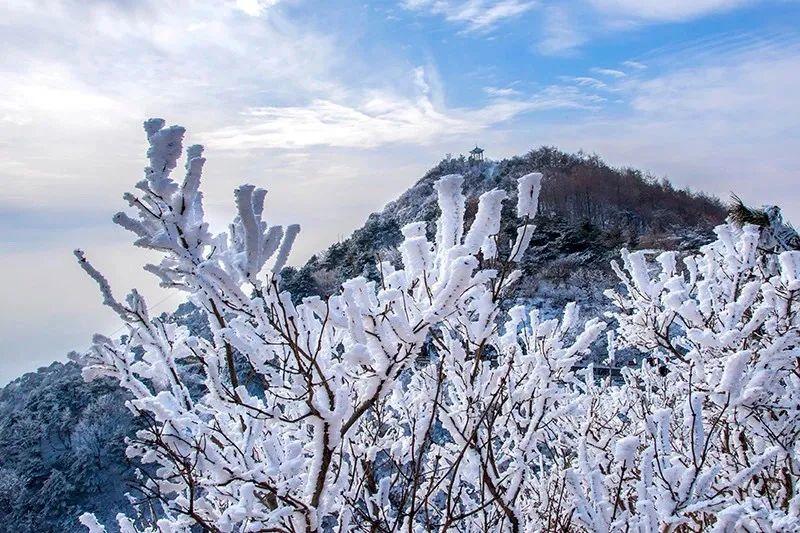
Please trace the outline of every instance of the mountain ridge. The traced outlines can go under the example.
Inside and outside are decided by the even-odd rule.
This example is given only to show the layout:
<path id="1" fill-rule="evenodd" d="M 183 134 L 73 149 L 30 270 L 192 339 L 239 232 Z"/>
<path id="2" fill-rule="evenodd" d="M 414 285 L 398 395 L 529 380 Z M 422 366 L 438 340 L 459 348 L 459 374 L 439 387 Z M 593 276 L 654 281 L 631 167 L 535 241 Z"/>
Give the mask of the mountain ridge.
<path id="1" fill-rule="evenodd" d="M 432 223 L 439 214 L 433 184 L 442 175 L 457 173 L 464 175 L 467 223 L 474 216 L 478 196 L 494 187 L 507 191 L 504 220 L 514 220 L 512 207 L 516 199 L 516 179 L 529 172 L 542 172 L 544 177 L 539 212 L 535 222 L 539 231 L 522 265 L 527 274 L 532 274 L 535 267 L 552 268 L 554 264 L 536 256 L 543 246 L 569 253 L 582 247 L 595 250 L 590 259 L 608 259 L 622 247 L 636 248 L 681 245 L 685 248 L 695 248 L 711 239 L 711 229 L 724 220 L 727 211 L 721 201 L 705 194 L 676 189 L 665 179 L 657 179 L 632 168 L 614 169 L 596 155 L 570 154 L 551 147 L 540 147 L 523 155 L 497 161 L 474 162 L 464 156 L 444 158 L 411 187 L 379 212 L 372 213 L 362 227 L 357 229 L 346 239 L 311 257 L 304 266 L 284 269 L 283 283 L 296 299 L 313 294 L 331 294 L 348 278 L 363 274 L 376 280 L 374 265 L 377 254 L 383 259 L 398 260 L 391 252 L 400 242 L 402 225 L 420 220 Z M 500 232 L 512 240 L 514 229 L 507 225 Z M 433 225 L 429 223 L 429 234 L 433 233 Z M 553 247 L 553 238 L 561 241 Z M 590 246 L 600 242 L 600 248 Z"/>

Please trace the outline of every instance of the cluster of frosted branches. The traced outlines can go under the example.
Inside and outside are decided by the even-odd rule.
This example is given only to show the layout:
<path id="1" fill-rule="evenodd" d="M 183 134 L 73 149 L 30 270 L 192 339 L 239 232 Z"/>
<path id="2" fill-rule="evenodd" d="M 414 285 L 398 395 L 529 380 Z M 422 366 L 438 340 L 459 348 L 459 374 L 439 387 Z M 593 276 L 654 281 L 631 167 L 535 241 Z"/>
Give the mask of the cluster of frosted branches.
<path id="1" fill-rule="evenodd" d="M 544 319 L 537 311 L 517 306 L 504 313 L 499 306 L 520 274 L 515 267 L 531 241 L 542 175 L 520 177 L 517 195 L 517 235 L 510 243 L 501 239 L 501 208 L 507 193 L 495 189 L 483 194 L 467 231 L 461 176 L 444 176 L 435 184 L 441 214 L 432 233 L 424 222 L 403 226 L 402 265 L 378 264 L 379 280 L 351 279 L 331 298 L 310 297 L 297 306 L 279 287 L 279 275 L 299 228 L 269 226 L 263 218 L 265 192 L 248 185 L 236 189 L 237 216 L 227 232 L 213 237 L 205 225 L 199 184 L 203 161 L 199 146 L 187 149 L 186 177 L 180 185 L 170 176 L 181 153 L 183 129 L 148 120 L 149 162 L 139 195 L 125 195 L 137 217 L 120 214 L 114 220 L 137 235 L 136 244 L 164 252 L 161 264 L 146 266 L 168 287 L 181 288 L 208 315 L 211 333 L 208 339 L 148 314 L 144 300 L 133 291 L 124 303 L 115 299 L 107 282 L 78 251 L 79 261 L 130 330 L 119 340 L 96 335 L 91 351 L 80 356 L 85 377 L 111 376 L 133 395 L 128 406 L 149 424 L 129 442 L 128 455 L 142 462 L 142 489 L 152 512 L 118 519 L 121 531 L 287 531 L 384 531 L 699 530 L 712 525 L 720 530 L 797 527 L 800 502 L 797 492 L 798 372 L 799 254 L 762 249 L 756 228 L 719 227 L 719 240 L 679 266 L 674 254 L 660 254 L 657 274 L 643 253 L 624 253 L 625 265 L 616 269 L 624 286 L 609 295 L 617 307 L 617 332 L 607 332 L 609 348 L 633 347 L 648 355 L 641 368 L 625 370 L 624 383 L 611 385 L 578 364 L 607 326 L 596 318 L 581 322 L 576 304 L 567 305 L 561 319 Z M 92 531 L 104 531 L 91 514 L 80 519 Z"/>
<path id="2" fill-rule="evenodd" d="M 624 288 L 606 291 L 618 310 L 613 316 L 618 322 L 611 349 L 630 346 L 648 355 L 639 368 L 623 371 L 624 385 L 605 389 L 578 445 L 577 467 L 564 478 L 576 509 L 574 517 L 587 530 L 796 531 L 800 526 L 800 469 L 800 252 L 780 249 L 768 231 L 752 225 L 725 224 L 716 228 L 717 240 L 679 262 L 674 252 L 663 252 L 650 261 L 645 252 L 622 252 L 623 265 L 612 264 Z"/>

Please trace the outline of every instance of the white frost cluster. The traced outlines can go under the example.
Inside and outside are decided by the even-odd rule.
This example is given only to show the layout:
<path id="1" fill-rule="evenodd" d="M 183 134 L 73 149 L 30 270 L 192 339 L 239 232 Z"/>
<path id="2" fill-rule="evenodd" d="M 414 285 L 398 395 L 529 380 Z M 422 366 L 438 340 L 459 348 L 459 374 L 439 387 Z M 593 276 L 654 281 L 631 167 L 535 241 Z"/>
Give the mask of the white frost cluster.
<path id="1" fill-rule="evenodd" d="M 237 214 L 226 233 L 211 236 L 205 221 L 199 185 L 204 161 L 200 146 L 187 149 L 184 181 L 170 178 L 180 156 L 183 130 L 155 119 L 145 123 L 151 160 L 137 194 L 125 195 L 136 215 L 118 214 L 115 221 L 136 235 L 135 244 L 162 252 L 160 263 L 146 266 L 167 286 L 183 289 L 209 319 L 210 335 L 204 337 L 149 314 L 144 300 L 134 290 L 123 303 L 115 299 L 107 280 L 77 251 L 82 268 L 98 283 L 104 300 L 128 324 L 126 335 L 116 340 L 96 334 L 91 351 L 77 356 L 86 378 L 112 377 L 131 393 L 130 408 L 149 422 L 128 445 L 127 455 L 149 466 L 141 488 L 148 501 L 147 512 L 137 517 L 118 516 L 118 529 L 125 532 L 368 531 L 792 531 L 800 528 L 798 443 L 800 439 L 799 266 L 797 252 L 759 249 L 759 229 L 721 226 L 716 241 L 691 256 L 623 251 L 623 263 L 614 267 L 623 284 L 607 293 L 616 307 L 614 331 L 607 331 L 610 359 L 620 349 L 633 348 L 646 354 L 642 366 L 622 371 L 622 383 L 612 383 L 581 362 L 608 325 L 592 317 L 580 328 L 578 305 L 568 304 L 560 318 L 543 318 L 537 310 L 516 305 L 506 312 L 500 305 L 520 273 L 516 268 L 533 237 L 542 175 L 532 173 L 519 179 L 516 240 L 501 242 L 503 191 L 490 191 L 481 197 L 474 222 L 466 229 L 462 176 L 448 175 L 435 184 L 441 212 L 432 243 L 425 222 L 403 226 L 402 265 L 381 262 L 379 279 L 353 278 L 330 298 L 309 297 L 298 303 L 280 289 L 280 274 L 300 227 L 269 226 L 263 213 L 266 191 L 246 184 L 235 191 Z M 79 519 L 93 533 L 106 530 L 91 514 Z"/>
<path id="2" fill-rule="evenodd" d="M 517 208 L 518 215 L 521 217 L 527 217 L 530 221 L 534 218 L 538 210 L 538 203 L 541 190 L 542 174 L 537 172 L 533 172 L 525 175 L 519 179 L 519 184 Z"/>

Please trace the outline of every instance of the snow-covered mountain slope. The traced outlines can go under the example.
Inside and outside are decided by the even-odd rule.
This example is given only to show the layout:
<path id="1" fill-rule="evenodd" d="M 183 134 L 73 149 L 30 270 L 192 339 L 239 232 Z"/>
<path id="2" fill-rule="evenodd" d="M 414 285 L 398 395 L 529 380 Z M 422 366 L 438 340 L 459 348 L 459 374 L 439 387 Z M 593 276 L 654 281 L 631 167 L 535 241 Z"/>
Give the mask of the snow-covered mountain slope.
<path id="1" fill-rule="evenodd" d="M 132 415 L 124 406 L 125 392 L 109 380 L 101 380 L 90 383 L 83 382 L 78 364 L 70 362 L 65 364 L 57 362 L 36 372 L 25 374 L 0 390 L 0 531 L 29 532 L 55 532 L 77 530 L 76 516 L 88 509 L 101 514 L 110 522 L 118 511 L 131 511 L 124 494 L 128 491 L 133 472 L 124 455 L 125 447 L 124 438 L 133 434 L 136 426 Z"/>
<path id="2" fill-rule="evenodd" d="M 621 246 L 633 248 L 695 248 L 710 238 L 710 229 L 722 220 L 726 212 L 718 200 L 673 189 L 667 182 L 650 179 L 635 170 L 610 168 L 596 157 L 566 154 L 550 148 L 540 148 L 520 157 L 496 162 L 471 163 L 464 158 L 448 158 L 439 163 L 403 195 L 372 216 L 346 240 L 335 244 L 300 268 L 285 269 L 283 284 L 298 298 L 313 294 L 331 294 L 344 279 L 357 275 L 377 276 L 373 266 L 376 257 L 397 261 L 396 245 L 401 241 L 400 226 L 421 219 L 433 221 L 438 215 L 433 184 L 443 174 L 460 173 L 465 176 L 468 224 L 474 215 L 479 194 L 499 186 L 510 194 L 506 204 L 511 214 L 516 201 L 516 178 L 531 171 L 542 171 L 545 176 L 535 239 L 522 264 L 525 274 L 515 296 L 553 313 L 570 300 L 577 300 L 585 307 L 602 308 L 601 290 L 613 282 L 608 265 Z M 117 512 L 127 510 L 128 503 L 123 494 L 134 479 L 133 468 L 125 461 L 123 439 L 135 431 L 134 419 L 122 405 L 123 392 L 107 381 L 84 383 L 76 365 L 55 363 L 49 367 L 23 376 L 0 390 L 0 531 L 82 531 L 75 518 L 83 511 L 93 511 L 108 524 Z M 186 304 L 174 313 L 174 319 L 200 332 L 204 326 L 202 315 Z M 507 240 L 513 238 L 513 228 L 503 227 Z"/>

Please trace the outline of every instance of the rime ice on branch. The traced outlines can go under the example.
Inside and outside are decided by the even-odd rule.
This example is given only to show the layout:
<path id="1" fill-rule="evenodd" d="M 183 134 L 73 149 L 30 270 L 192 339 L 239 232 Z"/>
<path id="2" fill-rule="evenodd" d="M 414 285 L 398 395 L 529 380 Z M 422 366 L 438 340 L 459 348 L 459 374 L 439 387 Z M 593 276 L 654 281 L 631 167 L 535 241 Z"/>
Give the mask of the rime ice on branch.
<path id="1" fill-rule="evenodd" d="M 154 513 L 118 518 L 122 531 L 318 531 L 504 531 L 579 530 L 594 531 L 749 530 L 780 531 L 798 529 L 798 444 L 800 435 L 798 325 L 800 262 L 799 252 L 763 250 L 757 227 L 720 226 L 716 242 L 681 260 L 667 251 L 653 261 L 643 252 L 623 252 L 623 266 L 614 266 L 623 286 L 607 293 L 616 307 L 616 330 L 608 333 L 610 357 L 620 348 L 635 348 L 646 356 L 640 368 L 625 369 L 623 384 L 615 385 L 578 365 L 607 324 L 595 317 L 580 325 L 578 306 L 569 303 L 560 319 L 544 319 L 537 310 L 516 305 L 504 313 L 500 305 L 520 273 L 516 268 L 532 240 L 542 175 L 522 176 L 517 194 L 517 237 L 510 247 L 498 242 L 505 191 L 490 191 L 481 197 L 475 221 L 466 229 L 462 176 L 446 175 L 435 184 L 441 213 L 432 243 L 424 221 L 403 226 L 402 264 L 377 264 L 380 280 L 353 278 L 328 300 L 312 296 L 296 306 L 278 282 L 299 226 L 269 226 L 264 215 L 265 190 L 246 184 L 235 190 L 236 216 L 226 232 L 212 237 L 204 218 L 200 185 L 204 158 L 198 145 L 187 149 L 183 182 L 171 178 L 180 156 L 183 129 L 152 120 L 146 122 L 150 163 L 136 193 L 125 196 L 135 214 L 117 214 L 115 221 L 135 234 L 135 244 L 162 252 L 160 263 L 146 266 L 166 287 L 182 288 L 209 319 L 211 338 L 193 335 L 185 328 L 152 316 L 136 291 L 119 303 L 105 278 L 77 251 L 80 264 L 99 285 L 104 301 L 127 323 L 127 334 L 118 340 L 96 335 L 90 352 L 73 356 L 84 365 L 84 377 L 111 376 L 132 394 L 129 407 L 149 424 L 128 445 L 127 455 L 151 466 L 140 488 Z M 90 514 L 80 519 L 94 533 L 104 529 Z"/>
<path id="2" fill-rule="evenodd" d="M 477 219 L 464 237 L 463 178 L 455 175 L 442 178 L 437 185 L 441 209 L 436 242 L 427 242 L 424 224 L 406 225 L 401 249 L 405 267 L 381 263 L 382 283 L 356 278 L 345 283 L 341 293 L 325 301 L 309 297 L 299 306 L 278 289 L 278 276 L 300 227 L 268 226 L 263 209 L 265 191 L 246 184 L 235 190 L 237 214 L 227 233 L 211 236 L 204 218 L 200 185 L 204 160 L 199 145 L 187 149 L 184 180 L 174 181 L 184 130 L 178 127 L 165 128 L 163 119 L 146 121 L 149 164 L 135 194 L 124 195 L 135 214 L 119 213 L 113 220 L 136 235 L 135 244 L 164 253 L 160 263 L 146 266 L 166 287 L 181 288 L 209 317 L 211 340 L 191 335 L 186 329 L 149 316 L 146 305 L 134 291 L 123 304 L 115 300 L 107 282 L 80 253 L 81 266 L 99 283 L 105 301 L 128 325 L 128 334 L 117 341 L 98 335 L 90 352 L 79 357 L 86 377 L 113 376 L 134 395 L 129 407 L 152 422 L 129 446 L 128 455 L 158 466 L 158 475 L 146 481 L 141 490 L 160 506 L 159 528 L 188 530 L 194 523 L 213 531 L 276 529 L 291 531 L 318 529 L 326 518 L 360 527 L 373 523 L 430 525 L 456 519 L 473 505 L 472 496 L 433 514 L 424 508 L 441 498 L 442 489 L 430 484 L 448 480 L 447 472 L 428 474 L 435 456 L 460 472 L 459 446 L 468 446 L 469 466 L 490 472 L 480 424 L 485 410 L 498 408 L 494 401 L 486 404 L 486 387 L 501 392 L 512 375 L 524 382 L 526 364 L 513 362 L 519 346 L 500 346 L 496 328 L 499 299 L 516 277 L 511 260 L 495 257 L 503 191 L 493 191 L 482 196 Z M 473 486 L 495 502 L 484 510 L 500 522 L 518 519 L 505 477 L 517 476 L 518 463 L 491 466 L 492 488 Z M 441 450 L 431 441 L 434 419 L 459 432 L 477 433 Z M 396 476 L 413 473 L 428 489 L 397 503 L 389 495 L 401 489 Z M 189 392 L 185 361 L 199 361 L 203 379 L 202 393 Z M 427 341 L 434 356 L 426 366 L 414 366 Z M 376 453 L 382 453 L 392 476 L 377 474 Z M 521 258 L 531 238 L 527 236 L 515 244 L 514 260 Z M 474 255 L 481 249 L 493 268 L 481 269 Z M 508 403 L 508 416 L 529 417 Z M 499 367 L 491 351 L 511 358 Z M 464 394 L 453 395 L 463 380 L 470 385 Z M 452 402 L 469 402 L 464 413 Z M 90 517 L 83 517 L 86 526 L 99 527 Z M 529 234 L 533 227 L 522 225 L 522 234 Z"/>

